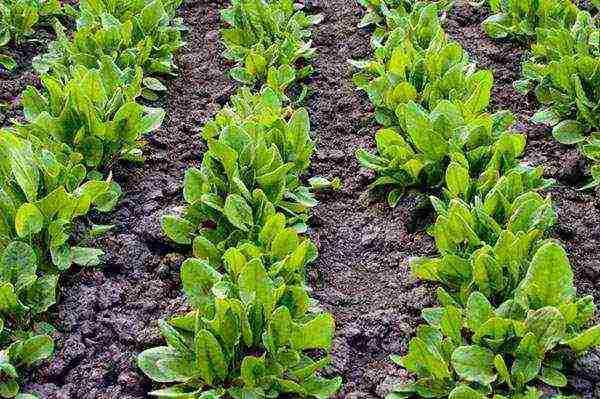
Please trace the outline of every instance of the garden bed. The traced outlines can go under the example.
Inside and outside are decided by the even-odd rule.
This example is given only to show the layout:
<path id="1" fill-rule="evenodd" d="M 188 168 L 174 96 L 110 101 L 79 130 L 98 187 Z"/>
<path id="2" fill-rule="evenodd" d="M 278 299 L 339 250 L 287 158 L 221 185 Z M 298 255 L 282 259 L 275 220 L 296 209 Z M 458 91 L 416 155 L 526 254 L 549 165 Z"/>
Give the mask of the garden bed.
<path id="1" fill-rule="evenodd" d="M 229 77 L 218 39 L 220 2 L 187 1 L 180 12 L 190 30 L 184 39 L 188 42 L 178 55 L 179 76 L 168 81 L 168 92 L 160 102 L 168 114 L 161 129 L 147 136 L 144 165 L 120 163 L 113 172 L 125 195 L 114 213 L 91 215 L 89 223 L 115 224 L 111 232 L 90 242 L 106 252 L 102 269 L 76 269 L 62 277 L 59 301 L 47 317 L 58 327 L 56 356 L 29 375 L 23 391 L 36 393 L 43 398 L 143 398 L 153 385 L 135 365 L 135 356 L 144 349 L 162 343 L 155 320 L 186 309 L 177 269 L 188 254 L 185 248 L 175 246 L 162 234 L 158 219 L 181 205 L 183 172 L 190 166 L 198 165 L 205 147 L 197 131 L 225 102 L 237 86 Z M 316 148 L 311 174 L 330 178 L 339 177 L 344 185 L 341 190 L 319 194 L 320 204 L 314 209 L 310 233 L 319 248 L 320 256 L 308 272 L 315 299 L 336 319 L 333 360 L 325 374 L 342 376 L 344 382 L 339 398 L 382 398 L 396 382 L 408 381 L 409 375 L 389 361 L 390 354 L 404 354 L 420 319 L 420 310 L 434 304 L 434 287 L 411 278 L 408 257 L 435 255 L 434 243 L 425 230 L 435 217 L 424 193 L 410 192 L 392 209 L 384 199 L 365 194 L 374 175 L 360 168 L 354 154 L 357 148 L 374 148 L 373 135 L 377 129 L 369 101 L 351 82 L 352 70 L 347 60 L 369 57 L 369 30 L 356 28 L 364 11 L 356 2 L 345 0 L 315 0 L 307 4 L 308 10 L 323 14 L 324 20 L 314 29 L 315 75 L 307 82 L 314 91 L 308 102 Z M 517 94 L 511 84 L 520 77 L 520 65 L 526 49 L 510 41 L 499 42 L 489 39 L 480 27 L 486 11 L 459 1 L 447 16 L 445 30 L 467 50 L 480 67 L 494 71 L 493 109 L 511 109 L 518 117 L 517 128 L 529 136 L 525 162 L 544 166 L 547 176 L 557 180 L 557 186 L 548 192 L 555 201 L 558 219 L 553 235 L 564 243 L 575 273 L 578 292 L 591 295 L 600 302 L 597 285 L 600 275 L 600 204 L 597 191 L 580 192 L 576 189 L 585 183 L 585 161 L 576 149 L 553 142 L 549 129 L 527 122 L 536 109 L 535 99 Z M 579 360 L 570 377 L 571 384 L 586 398 L 600 397 L 600 354 L 594 351 Z M 39 49 L 29 46 L 18 60 L 20 67 L 14 75 L 0 77 L 1 100 L 11 102 L 26 85 L 37 81 L 26 66 Z M 11 110 L 7 117 L 17 117 L 19 112 Z"/>

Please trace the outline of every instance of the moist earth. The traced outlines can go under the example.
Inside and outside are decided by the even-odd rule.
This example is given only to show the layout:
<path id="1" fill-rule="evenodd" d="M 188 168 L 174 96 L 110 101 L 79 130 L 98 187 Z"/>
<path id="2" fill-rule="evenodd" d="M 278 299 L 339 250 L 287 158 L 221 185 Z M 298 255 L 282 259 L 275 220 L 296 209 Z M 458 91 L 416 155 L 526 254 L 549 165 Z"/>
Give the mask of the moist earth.
<path id="1" fill-rule="evenodd" d="M 144 398 L 153 385 L 135 366 L 135 355 L 146 348 L 162 344 L 156 320 L 187 308 L 177 273 L 188 249 L 173 245 L 161 232 L 158 218 L 181 207 L 183 172 L 189 167 L 199 164 L 204 148 L 197 130 L 228 100 L 236 85 L 228 78 L 218 39 L 220 1 L 186 1 L 180 12 L 190 30 L 186 35 L 186 45 L 178 54 L 179 75 L 165 82 L 170 91 L 159 102 L 168 112 L 162 128 L 147 137 L 145 164 L 117 164 L 113 171 L 114 179 L 123 187 L 124 198 L 112 214 L 92 214 L 84 224 L 114 224 L 114 228 L 101 238 L 84 241 L 105 251 L 104 266 L 98 269 L 74 269 L 61 279 L 61 295 L 48 317 L 56 327 L 56 357 L 30 372 L 23 388 L 44 398 L 127 399 Z M 337 398 L 381 398 L 398 382 L 407 382 L 411 376 L 388 360 L 391 354 L 405 354 L 408 342 L 420 320 L 420 310 L 435 303 L 433 286 L 412 279 L 408 265 L 409 257 L 435 255 L 435 245 L 424 229 L 435 219 L 424 193 L 409 192 L 394 209 L 388 206 L 384 197 L 366 190 L 375 175 L 359 166 L 354 155 L 357 148 L 374 149 L 373 109 L 365 95 L 357 91 L 351 81 L 352 70 L 346 60 L 370 57 L 369 30 L 356 28 L 364 11 L 352 0 L 313 0 L 305 4 L 309 11 L 323 14 L 324 21 L 314 29 L 315 73 L 308 83 L 314 91 L 307 104 L 317 148 L 310 174 L 343 180 L 342 190 L 319 193 L 320 204 L 314 209 L 310 234 L 319 247 L 320 255 L 309 271 L 309 281 L 320 306 L 334 315 L 337 326 L 331 365 L 323 374 L 343 376 L 344 384 Z M 451 37 L 460 42 L 482 68 L 492 69 L 496 80 L 492 102 L 494 109 L 510 109 L 518 117 L 516 128 L 528 134 L 529 142 L 524 162 L 545 167 L 547 177 L 557 179 L 557 185 L 547 193 L 555 200 L 558 218 L 554 236 L 565 244 L 576 275 L 577 290 L 600 301 L 600 293 L 595 287 L 600 277 L 600 205 L 596 191 L 577 191 L 586 181 L 587 165 L 576 149 L 556 144 L 546 127 L 528 122 L 537 107 L 534 97 L 518 95 L 511 84 L 520 77 L 520 65 L 528 46 L 488 39 L 479 25 L 490 11 L 460 1 L 446 17 L 446 28 Z M 18 52 L 19 69 L 12 74 L 0 75 L 0 102 L 6 102 L 3 124 L 20 115 L 17 96 L 26 85 L 39 83 L 28 65 L 41 47 L 28 44 Z M 577 362 L 569 381 L 584 398 L 600 397 L 600 354 L 594 351 Z"/>

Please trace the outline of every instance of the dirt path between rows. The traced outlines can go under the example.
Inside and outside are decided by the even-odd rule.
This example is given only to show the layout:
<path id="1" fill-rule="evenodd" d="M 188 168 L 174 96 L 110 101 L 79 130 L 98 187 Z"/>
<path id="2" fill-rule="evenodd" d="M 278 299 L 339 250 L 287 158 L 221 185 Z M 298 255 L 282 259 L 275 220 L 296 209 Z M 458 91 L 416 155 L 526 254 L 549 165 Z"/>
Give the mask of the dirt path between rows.
<path id="1" fill-rule="evenodd" d="M 317 49 L 316 74 L 311 84 L 315 91 L 310 101 L 310 113 L 317 149 L 313 169 L 313 174 L 341 178 L 345 184 L 341 191 L 321 197 L 313 217 L 314 237 L 319 246 L 320 256 L 313 268 L 311 280 L 315 296 L 327 310 L 333 313 L 337 324 L 331 372 L 341 374 L 345 382 L 339 397 L 361 398 L 383 396 L 394 383 L 407 377 L 388 361 L 389 354 L 404 352 L 411 335 L 418 322 L 421 308 L 432 305 L 431 290 L 409 277 L 408 257 L 434 253 L 433 241 L 424 233 L 424 227 L 431 221 L 424 197 L 417 194 L 408 195 L 392 210 L 382 198 L 368 198 L 364 194 L 373 175 L 360 169 L 354 154 L 358 147 L 373 148 L 376 127 L 373 123 L 372 107 L 364 94 L 357 91 L 351 81 L 352 71 L 346 60 L 368 58 L 370 51 L 369 42 L 370 32 L 356 28 L 362 14 L 361 7 L 353 0 L 318 0 L 313 3 L 315 11 L 324 14 L 324 21 L 314 31 L 314 44 Z"/>
<path id="2" fill-rule="evenodd" d="M 183 172 L 191 165 L 199 163 L 203 152 L 202 142 L 196 130 L 211 117 L 234 89 L 234 85 L 226 76 L 218 40 L 219 10 L 223 5 L 210 1 L 187 1 L 181 13 L 190 30 L 185 37 L 187 44 L 178 54 L 179 76 L 167 82 L 169 91 L 161 105 L 167 110 L 167 116 L 162 128 L 149 137 L 145 152 L 147 159 L 143 165 L 119 165 L 114 172 L 115 179 L 122 187 L 125 194 L 117 210 L 109 215 L 95 215 L 90 218 L 95 223 L 115 224 L 115 229 L 92 244 L 106 251 L 105 264 L 102 270 L 81 270 L 71 272 L 62 279 L 59 303 L 49 318 L 58 327 L 56 356 L 48 363 L 41 366 L 30 376 L 24 389 L 46 399 L 80 398 L 85 399 L 123 399 L 144 398 L 152 386 L 136 367 L 134 361 L 136 354 L 149 347 L 162 344 L 155 321 L 184 308 L 184 298 L 180 288 L 178 268 L 185 255 L 171 254 L 174 250 L 160 230 L 159 217 L 181 203 L 181 188 Z"/>

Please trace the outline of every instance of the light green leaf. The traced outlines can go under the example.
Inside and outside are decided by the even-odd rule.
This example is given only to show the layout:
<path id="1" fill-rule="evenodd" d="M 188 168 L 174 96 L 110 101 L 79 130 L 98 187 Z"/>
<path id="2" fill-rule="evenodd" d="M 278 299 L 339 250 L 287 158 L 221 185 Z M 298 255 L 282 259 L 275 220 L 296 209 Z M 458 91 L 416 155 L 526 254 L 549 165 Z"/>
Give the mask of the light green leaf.
<path id="1" fill-rule="evenodd" d="M 480 346 L 473 345 L 471 346 L 462 346 L 457 348 L 452 354 L 452 365 L 459 376 L 468 381 L 477 382 L 486 386 L 496 380 L 496 375 L 494 369 L 494 353 L 488 349 Z"/>

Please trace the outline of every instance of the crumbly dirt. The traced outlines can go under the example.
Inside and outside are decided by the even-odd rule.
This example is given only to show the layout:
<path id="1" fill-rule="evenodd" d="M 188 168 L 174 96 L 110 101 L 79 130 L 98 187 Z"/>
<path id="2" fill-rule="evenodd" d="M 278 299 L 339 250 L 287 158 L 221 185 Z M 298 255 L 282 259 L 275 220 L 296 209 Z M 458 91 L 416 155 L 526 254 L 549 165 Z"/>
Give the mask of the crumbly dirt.
<path id="1" fill-rule="evenodd" d="M 37 393 L 41 398 L 132 399 L 144 398 L 153 385 L 134 365 L 135 355 L 145 348 L 162 344 L 155 320 L 186 308 L 178 277 L 179 266 L 187 250 L 173 245 L 160 233 L 159 218 L 181 204 L 182 175 L 187 167 L 199 164 L 204 148 L 196 132 L 232 95 L 235 85 L 228 79 L 218 40 L 219 10 L 224 4 L 207 0 L 187 0 L 181 12 L 190 31 L 186 36 L 187 45 L 178 53 L 179 77 L 166 81 L 169 91 L 161 104 L 168 112 L 163 128 L 148 137 L 145 165 L 117 164 L 113 175 L 126 194 L 115 212 L 107 215 L 93 214 L 89 222 L 116 225 L 112 232 L 89 243 L 106 251 L 104 268 L 73 270 L 62 278 L 60 298 L 49 317 L 58 328 L 56 357 L 32 372 L 25 381 L 25 391 Z M 374 149 L 373 109 L 364 94 L 355 90 L 347 60 L 369 57 L 369 31 L 355 28 L 364 11 L 352 0 L 306 0 L 308 10 L 324 14 L 324 20 L 314 31 L 316 73 L 308 83 L 315 91 L 308 102 L 317 150 L 310 174 L 342 178 L 344 185 L 340 191 L 321 193 L 311 223 L 311 235 L 319 247 L 320 257 L 308 272 L 315 299 L 336 317 L 337 329 L 333 347 L 333 361 L 326 374 L 343 376 L 344 384 L 338 398 L 382 398 L 395 384 L 411 377 L 388 360 L 389 354 L 403 354 L 420 318 L 420 309 L 434 304 L 434 287 L 412 279 L 408 266 L 408 257 L 435 255 L 434 241 L 424 231 L 434 216 L 423 194 L 412 191 L 392 210 L 383 197 L 365 194 L 374 174 L 360 168 L 353 154 L 358 147 Z M 574 268 L 578 290 L 600 299 L 600 293 L 594 287 L 600 277 L 600 260 L 595 256 L 600 246 L 600 210 L 596 192 L 580 192 L 575 189 L 585 183 L 586 164 L 576 150 L 554 143 L 547 128 L 527 122 L 537 106 L 534 98 L 521 96 L 512 89 L 512 82 L 518 78 L 526 46 L 507 42 L 495 42 L 487 38 L 479 26 L 488 11 L 460 3 L 447 15 L 447 31 L 459 41 L 482 67 L 493 69 L 496 81 L 493 96 L 494 109 L 509 108 L 519 117 L 517 127 L 530 136 L 525 162 L 544 165 L 547 176 L 556 178 L 559 184 L 548 193 L 555 199 L 559 219 L 554 235 L 565 244 Z M 570 382 L 585 398 L 600 397 L 600 355 L 595 352 L 579 360 Z M 16 75 L 0 75 L 0 100 L 12 103 L 25 85 L 37 82 L 30 70 L 22 65 Z M 35 53 L 25 54 L 19 64 L 26 65 Z M 19 115 L 18 108 L 13 107 L 11 117 Z"/>
<path id="2" fill-rule="evenodd" d="M 152 385 L 137 368 L 134 361 L 136 354 L 147 348 L 162 344 L 156 320 L 186 309 L 177 271 L 185 256 L 185 248 L 175 248 L 163 235 L 159 225 L 159 217 L 181 204 L 183 173 L 188 167 L 199 164 L 204 147 L 197 128 L 209 120 L 233 91 L 234 86 L 224 72 L 226 67 L 219 55 L 222 51 L 218 44 L 219 10 L 224 5 L 211 1 L 187 1 L 180 12 L 190 30 L 185 37 L 187 44 L 178 54 L 179 76 L 165 83 L 169 90 L 161 104 L 167 111 L 167 117 L 161 129 L 148 136 L 145 151 L 146 161 L 143 165 L 119 164 L 112 173 L 125 194 L 116 211 L 107 215 L 92 215 L 90 222 L 115 225 L 114 229 L 100 239 L 86 243 L 106 251 L 103 269 L 72 270 L 60 280 L 61 292 L 58 304 L 50 316 L 59 331 L 55 336 L 57 347 L 55 358 L 35 370 L 27 379 L 24 389 L 46 399 L 80 398 L 85 399 L 121 399 L 144 398 Z"/>
<path id="3" fill-rule="evenodd" d="M 369 41 L 370 32 L 356 28 L 362 14 L 361 7 L 352 0 L 321 0 L 313 2 L 314 11 L 323 14 L 324 20 L 315 30 L 313 43 L 317 50 L 315 62 L 316 74 L 310 83 L 315 91 L 308 105 L 317 146 L 312 173 L 328 177 L 340 177 L 345 185 L 340 191 L 322 195 L 313 216 L 314 237 L 321 254 L 313 267 L 311 278 L 315 298 L 335 317 L 337 328 L 333 349 L 333 363 L 329 371 L 343 376 L 344 386 L 338 397 L 382 397 L 393 384 L 406 379 L 405 373 L 390 363 L 388 355 L 403 352 L 419 320 L 420 309 L 433 303 L 432 290 L 411 278 L 407 261 L 410 256 L 434 254 L 433 240 L 424 233 L 424 227 L 432 220 L 423 195 L 415 193 L 406 196 L 395 209 L 389 207 L 384 198 L 364 195 L 374 175 L 359 166 L 354 154 L 359 147 L 374 149 L 373 137 L 377 128 L 373 123 L 373 109 L 365 95 L 357 90 L 351 81 L 352 69 L 346 60 L 367 58 L 370 52 Z"/>

